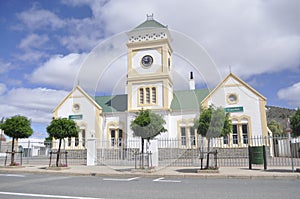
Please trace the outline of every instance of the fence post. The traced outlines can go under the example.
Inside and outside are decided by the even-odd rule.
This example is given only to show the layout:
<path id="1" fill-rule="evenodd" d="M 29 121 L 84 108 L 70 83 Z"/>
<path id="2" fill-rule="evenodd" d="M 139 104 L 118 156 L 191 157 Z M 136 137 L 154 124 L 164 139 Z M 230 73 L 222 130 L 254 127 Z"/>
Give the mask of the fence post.
<path id="1" fill-rule="evenodd" d="M 267 160 L 266 147 L 267 146 L 263 145 L 263 156 L 264 166 L 264 170 L 267 170 Z"/>
<path id="2" fill-rule="evenodd" d="M 251 171 L 252 167 L 252 150 L 250 145 L 249 144 L 248 149 L 249 163 L 249 168 Z"/>
<path id="3" fill-rule="evenodd" d="M 215 151 L 214 157 L 215 163 L 215 168 L 217 168 L 217 155 L 218 153 L 216 149 Z"/>
<path id="4" fill-rule="evenodd" d="M 96 165 L 97 159 L 96 139 L 92 138 L 91 138 L 87 140 L 87 166 L 89 166 Z"/>

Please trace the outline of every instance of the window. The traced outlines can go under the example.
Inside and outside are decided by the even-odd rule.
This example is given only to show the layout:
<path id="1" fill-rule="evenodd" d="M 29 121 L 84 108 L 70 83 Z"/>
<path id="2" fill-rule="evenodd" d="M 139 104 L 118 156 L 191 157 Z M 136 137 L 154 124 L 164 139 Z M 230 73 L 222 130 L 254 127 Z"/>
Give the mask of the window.
<path id="1" fill-rule="evenodd" d="M 145 89 L 141 88 L 139 90 L 139 102 L 140 104 L 144 104 L 144 90 Z"/>
<path id="2" fill-rule="evenodd" d="M 146 104 L 150 104 L 150 88 L 148 87 L 144 90 L 146 90 Z"/>
<path id="3" fill-rule="evenodd" d="M 73 110 L 74 112 L 78 112 L 80 109 L 80 105 L 78 104 L 74 104 L 73 106 Z"/>
<path id="4" fill-rule="evenodd" d="M 115 139 L 116 135 L 115 134 L 115 130 L 113 129 L 109 130 L 112 132 L 110 132 L 111 136 L 111 146 L 114 146 L 115 144 Z"/>
<path id="5" fill-rule="evenodd" d="M 227 102 L 230 104 L 236 104 L 238 102 L 238 98 L 237 94 L 231 93 L 232 94 L 228 94 L 227 97 Z"/>
<path id="6" fill-rule="evenodd" d="M 77 137 L 75 137 L 75 146 L 77 147 L 79 144 L 79 138 Z"/>
<path id="7" fill-rule="evenodd" d="M 186 144 L 186 131 L 185 127 L 181 127 L 180 129 L 181 135 L 181 145 L 185 146 Z"/>
<path id="8" fill-rule="evenodd" d="M 110 143 L 111 147 L 121 147 L 123 143 L 123 133 L 122 129 L 110 129 Z"/>
<path id="9" fill-rule="evenodd" d="M 152 98 L 152 103 L 155 104 L 156 104 L 156 88 L 154 87 L 152 87 L 152 92 L 151 90 Z"/>
<path id="10" fill-rule="evenodd" d="M 85 147 L 85 129 L 82 129 L 81 133 L 82 135 L 82 146 Z"/>
<path id="11" fill-rule="evenodd" d="M 246 124 L 242 124 L 242 130 L 243 144 L 248 144 L 248 125 Z"/>
<path id="12" fill-rule="evenodd" d="M 225 135 L 223 138 L 223 143 L 226 145 L 230 144 L 229 143 L 229 139 L 228 135 Z"/>
<path id="13" fill-rule="evenodd" d="M 119 129 L 118 134 L 118 146 L 121 147 L 122 145 L 123 137 L 123 133 L 121 129 Z"/>
<path id="14" fill-rule="evenodd" d="M 191 146 L 195 146 L 196 144 L 196 140 L 195 131 L 194 127 L 190 127 L 189 130 L 190 128 L 190 138 Z"/>
<path id="15" fill-rule="evenodd" d="M 138 95 L 139 97 L 138 101 L 140 105 L 152 105 L 157 103 L 157 91 L 156 87 L 142 87 L 140 88 L 139 89 L 139 93 Z"/>
<path id="16" fill-rule="evenodd" d="M 232 132 L 233 144 L 238 144 L 238 125 L 234 124 L 233 123 L 233 127 L 232 131 L 234 132 Z"/>

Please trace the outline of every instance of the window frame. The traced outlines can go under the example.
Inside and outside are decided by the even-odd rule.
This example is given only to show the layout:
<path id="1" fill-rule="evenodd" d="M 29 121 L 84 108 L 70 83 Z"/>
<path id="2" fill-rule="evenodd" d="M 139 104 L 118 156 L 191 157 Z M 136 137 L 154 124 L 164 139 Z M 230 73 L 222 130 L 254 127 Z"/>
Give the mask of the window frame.
<path id="1" fill-rule="evenodd" d="M 150 106 L 157 105 L 157 98 L 158 94 L 157 91 L 157 87 L 155 86 L 143 86 L 138 88 L 138 106 Z"/>

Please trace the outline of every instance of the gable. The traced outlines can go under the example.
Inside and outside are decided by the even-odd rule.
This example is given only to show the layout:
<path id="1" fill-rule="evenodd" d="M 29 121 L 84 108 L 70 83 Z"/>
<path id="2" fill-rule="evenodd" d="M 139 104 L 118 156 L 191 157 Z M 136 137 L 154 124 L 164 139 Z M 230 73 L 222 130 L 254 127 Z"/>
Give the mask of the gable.
<path id="1" fill-rule="evenodd" d="M 83 97 L 87 99 L 90 103 L 98 109 L 100 110 L 102 109 L 87 93 L 79 86 L 74 87 L 73 89 L 61 102 L 53 111 L 53 112 L 57 112 L 63 105 L 68 99 L 73 98 L 75 99 L 79 97 Z"/>
<path id="2" fill-rule="evenodd" d="M 226 91 L 230 90 L 231 87 L 231 90 L 236 89 L 238 88 L 241 92 L 243 90 L 248 92 L 255 96 L 259 99 L 263 101 L 266 101 L 266 97 L 265 97 L 249 85 L 238 77 L 232 73 L 230 73 L 216 88 L 205 97 L 201 103 L 203 106 L 207 106 L 208 105 L 208 101 L 214 96 L 219 94 L 221 90 L 222 90 L 224 97 L 226 92 Z"/>

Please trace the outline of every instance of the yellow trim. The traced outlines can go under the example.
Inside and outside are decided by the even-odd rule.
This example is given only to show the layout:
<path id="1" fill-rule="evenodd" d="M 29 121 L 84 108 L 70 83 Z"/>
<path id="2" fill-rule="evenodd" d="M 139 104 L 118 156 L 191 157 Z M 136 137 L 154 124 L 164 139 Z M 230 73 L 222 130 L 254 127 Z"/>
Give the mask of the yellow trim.
<path id="1" fill-rule="evenodd" d="M 226 87 L 225 83 L 230 77 L 234 79 L 240 83 L 242 85 L 237 85 L 240 86 L 244 86 L 251 91 L 261 99 L 264 100 L 266 100 L 266 98 L 261 94 L 245 82 L 238 77 L 232 73 L 229 73 L 225 79 L 215 88 L 202 100 L 201 105 L 208 105 L 208 102 L 210 98 L 214 95 L 216 91 L 220 89 L 222 87 Z"/>
<path id="2" fill-rule="evenodd" d="M 244 147 L 252 144 L 251 142 L 252 134 L 252 130 L 251 117 L 247 115 L 243 115 L 239 116 L 231 116 L 230 118 L 231 122 L 233 120 L 237 120 L 237 123 L 232 123 L 232 125 L 237 125 L 238 131 L 238 142 L 237 146 L 236 143 L 234 146 L 232 136 L 233 136 L 232 132 L 227 136 L 231 137 L 229 139 L 229 144 L 227 144 L 231 147 L 236 147 L 236 146 L 240 147 Z M 243 121 L 241 120 L 245 119 L 247 120 L 248 130 L 248 144 L 243 144 L 242 129 L 242 124 L 246 124 L 241 122 Z"/>
<path id="3" fill-rule="evenodd" d="M 239 101 L 239 95 L 236 93 L 230 93 L 226 94 L 226 100 L 227 104 L 232 105 L 233 104 L 237 104 Z M 236 99 L 235 101 L 232 101 L 228 98 L 232 95 L 233 95 L 237 98 Z"/>
<path id="4" fill-rule="evenodd" d="M 189 118 L 191 119 L 181 119 L 177 121 L 177 130 L 178 146 L 184 148 L 197 148 L 198 146 L 198 133 L 196 129 L 194 128 L 195 141 L 195 145 L 191 145 L 191 135 L 190 128 L 195 126 L 194 125 L 194 118 Z M 181 127 L 184 127 L 185 129 L 185 139 L 186 145 L 182 145 L 181 140 Z M 192 123 L 193 125 L 189 125 Z"/>
<path id="5" fill-rule="evenodd" d="M 149 85 L 150 86 L 142 86 L 138 87 L 138 91 L 137 98 L 138 96 L 137 103 L 138 101 L 137 105 L 140 106 L 157 106 L 158 104 L 158 91 L 157 86 L 153 86 Z M 152 89 L 155 88 L 155 103 L 153 103 L 152 98 L 153 96 Z M 147 100 L 147 94 L 146 90 L 149 89 L 149 101 L 151 102 L 147 103 L 146 98 Z M 143 101 L 141 104 L 141 89 L 143 92 Z"/>
<path id="6" fill-rule="evenodd" d="M 77 86 L 73 88 L 73 89 L 61 102 L 53 111 L 53 112 L 57 112 L 60 107 L 65 103 L 67 99 L 71 98 L 82 97 L 80 96 L 74 96 L 73 93 L 77 90 L 93 104 L 97 109 L 102 110 L 102 108 L 87 94 L 81 87 L 77 85 Z"/>
<path id="7" fill-rule="evenodd" d="M 114 121 L 110 121 L 112 122 L 107 123 L 106 129 L 107 139 L 108 143 L 107 141 L 108 146 L 106 147 L 111 148 L 119 148 L 119 145 L 118 147 L 117 142 L 119 138 L 119 130 L 122 130 L 122 140 L 125 140 L 125 135 L 126 135 L 124 130 L 121 127 L 121 125 L 124 126 L 124 123 L 120 122 L 119 123 Z M 115 139 L 114 146 L 111 146 L 111 131 L 110 131 L 111 129 L 115 130 Z M 112 126 L 114 128 L 109 128 Z"/>
<path id="8" fill-rule="evenodd" d="M 266 108 L 266 102 L 265 100 L 261 100 L 259 101 L 260 107 L 261 122 L 262 128 L 262 136 L 264 137 L 268 136 L 267 121 L 265 106 Z"/>
<path id="9" fill-rule="evenodd" d="M 74 103 L 72 107 L 72 110 L 75 114 L 76 113 L 80 112 L 80 108 L 81 108 L 79 103 Z M 78 106 L 78 109 L 75 107 Z"/>
<path id="10" fill-rule="evenodd" d="M 140 98 L 139 89 L 138 87 L 137 94 L 138 94 L 137 107 L 133 110 L 132 102 L 133 96 L 133 90 L 132 84 L 139 84 L 146 87 L 149 85 L 144 85 L 142 84 L 157 81 L 162 82 L 162 104 L 163 108 L 159 108 L 158 110 L 170 110 L 170 106 L 172 98 L 172 96 L 169 96 L 169 89 L 173 90 L 173 82 L 171 74 L 172 68 L 171 59 L 172 61 L 172 53 L 173 51 L 170 42 L 169 38 L 162 38 L 164 39 L 153 40 L 134 42 L 127 42 L 128 54 L 128 76 L 127 80 L 128 84 L 127 86 L 128 100 L 128 112 L 135 112 L 140 107 L 152 105 L 158 105 L 158 93 L 156 96 L 156 103 L 144 104 L 146 105 L 140 103 Z M 154 72 L 142 74 L 138 73 L 135 69 L 133 71 L 132 60 L 136 53 L 142 50 L 151 50 L 155 50 L 160 53 L 161 59 L 161 63 L 162 67 L 158 69 Z M 170 58 L 170 70 L 168 70 L 168 58 Z M 157 87 L 155 92 L 159 93 L 158 92 Z M 150 52 L 149 54 L 154 57 Z M 170 87 L 167 85 L 171 85 Z"/>

